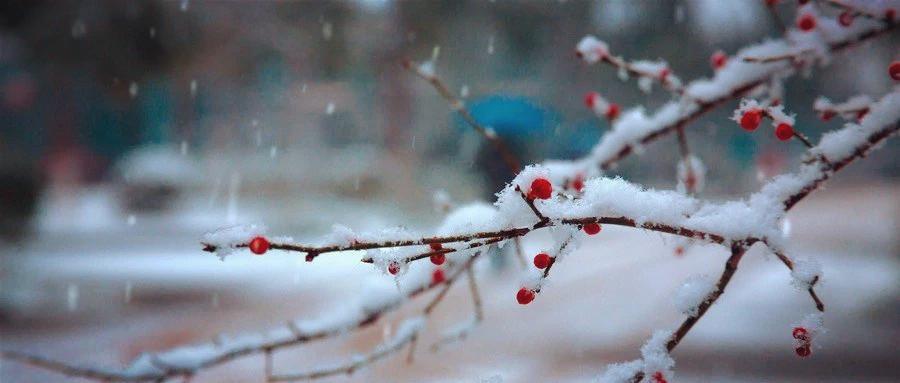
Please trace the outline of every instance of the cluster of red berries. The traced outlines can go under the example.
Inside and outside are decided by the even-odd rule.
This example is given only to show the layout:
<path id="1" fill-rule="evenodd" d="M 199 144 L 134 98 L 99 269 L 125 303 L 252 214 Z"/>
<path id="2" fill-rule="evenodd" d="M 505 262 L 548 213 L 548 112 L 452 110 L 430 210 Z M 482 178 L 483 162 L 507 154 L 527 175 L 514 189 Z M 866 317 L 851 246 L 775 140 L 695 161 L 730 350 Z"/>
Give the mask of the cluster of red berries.
<path id="1" fill-rule="evenodd" d="M 726 63 L 728 59 L 727 55 L 721 50 L 713 53 L 710 57 L 710 64 L 713 69 L 717 70 L 723 67 Z"/>
<path id="2" fill-rule="evenodd" d="M 742 128 L 748 131 L 753 131 L 757 129 L 765 113 L 763 109 L 750 109 L 752 110 L 745 111 L 740 120 L 740 124 Z M 775 134 L 778 139 L 782 141 L 786 141 L 792 138 L 794 134 L 793 125 L 783 122 L 776 125 Z"/>
<path id="3" fill-rule="evenodd" d="M 257 255 L 261 255 L 268 251 L 270 247 L 270 243 L 266 238 L 261 236 L 257 236 L 250 241 L 248 246 L 252 253 Z"/>
<path id="4" fill-rule="evenodd" d="M 604 112 L 605 117 L 610 120 L 613 120 L 617 118 L 620 112 L 619 104 L 613 103 L 607 103 L 603 100 L 599 93 L 595 92 L 588 92 L 585 96 L 584 102 L 586 106 L 592 110 L 599 104 L 603 101 L 603 104 L 606 104 L 606 109 Z M 665 74 L 667 77 L 668 73 L 666 70 Z M 661 73 L 661 78 L 663 78 L 663 73 Z"/>
<path id="5" fill-rule="evenodd" d="M 798 356 L 803 357 L 808 357 L 811 353 L 811 338 L 809 333 L 807 329 L 803 327 L 795 327 L 792 332 L 793 338 L 797 340 L 799 344 L 799 346 L 795 348 L 795 352 Z"/>
<path id="6" fill-rule="evenodd" d="M 658 371 L 652 375 L 652 383 L 668 383 L 664 376 L 662 372 Z"/>

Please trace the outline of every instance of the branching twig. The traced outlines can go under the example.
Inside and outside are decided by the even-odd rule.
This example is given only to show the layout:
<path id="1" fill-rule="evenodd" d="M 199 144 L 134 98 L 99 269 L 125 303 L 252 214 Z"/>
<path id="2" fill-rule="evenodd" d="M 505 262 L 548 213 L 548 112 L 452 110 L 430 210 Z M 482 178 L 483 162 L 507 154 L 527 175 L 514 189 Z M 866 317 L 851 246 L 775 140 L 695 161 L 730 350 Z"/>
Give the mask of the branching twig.
<path id="1" fill-rule="evenodd" d="M 815 284 L 818 282 L 819 278 L 817 275 L 810 284 L 807 290 L 816 307 L 819 312 L 824 312 L 824 304 L 817 294 L 814 289 Z M 769 246 L 773 251 L 776 256 L 789 270 L 794 271 L 794 262 L 782 252 L 774 249 L 770 246 Z"/>
<path id="2" fill-rule="evenodd" d="M 410 349 L 407 360 L 411 361 L 421 329 L 415 329 L 407 332 L 398 334 L 395 338 L 379 346 L 372 352 L 364 356 L 355 358 L 345 364 L 303 373 L 269 375 L 268 382 L 278 382 L 308 380 L 342 374 L 349 374 L 359 369 L 402 349 L 405 345 L 409 345 Z M 419 318 L 424 322 L 437 306 L 444 298 L 456 280 L 460 277 L 463 272 L 470 273 L 475 260 L 482 252 L 476 252 L 454 271 L 443 284 L 437 295 L 429 302 L 423 310 L 423 315 Z"/>
<path id="3" fill-rule="evenodd" d="M 469 125 L 492 144 L 512 174 L 518 173 L 521 168 L 521 163 L 502 138 L 501 138 L 491 129 L 485 127 L 478 123 L 465 106 L 464 101 L 456 97 L 446 86 L 433 72 L 423 70 L 420 66 L 416 65 L 409 60 L 404 60 L 402 64 L 404 68 L 408 69 L 418 76 L 430 83 L 442 97 L 450 103 L 452 109 L 458 113 L 463 119 Z"/>

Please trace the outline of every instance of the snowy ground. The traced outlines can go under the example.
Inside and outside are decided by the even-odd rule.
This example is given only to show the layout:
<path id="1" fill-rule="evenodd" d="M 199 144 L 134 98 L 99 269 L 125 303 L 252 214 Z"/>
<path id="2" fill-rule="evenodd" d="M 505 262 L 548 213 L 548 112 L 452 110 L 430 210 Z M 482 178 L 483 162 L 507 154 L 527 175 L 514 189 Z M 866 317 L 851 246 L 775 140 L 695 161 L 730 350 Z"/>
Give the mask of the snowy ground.
<path id="1" fill-rule="evenodd" d="M 42 232 L 32 243 L 3 256 L 4 297 L 14 309 L 0 331 L 3 347 L 91 364 L 116 365 L 146 350 L 159 350 L 179 344 L 206 340 L 218 333 L 234 333 L 276 326 L 289 318 L 311 316 L 336 305 L 360 289 L 365 278 L 382 278 L 369 267 L 352 261 L 353 255 L 336 255 L 308 265 L 292 254 L 276 253 L 263 257 L 235 256 L 223 263 L 200 250 L 197 240 L 203 220 L 187 222 L 183 217 L 159 217 L 101 230 L 76 231 L 60 226 Z M 789 326 L 814 309 L 806 294 L 791 287 L 789 273 L 777 260 L 755 247 L 746 257 L 727 292 L 674 353 L 678 382 L 891 382 L 900 380 L 897 347 L 900 342 L 900 266 L 898 236 L 900 209 L 900 186 L 834 187 L 816 194 L 792 212 L 793 254 L 817 257 L 825 268 L 825 280 L 819 290 L 826 303 L 829 332 L 811 358 L 802 360 L 793 355 Z M 486 322 L 467 340 L 432 354 L 426 346 L 445 328 L 468 319 L 472 309 L 467 290 L 456 286 L 430 323 L 414 365 L 404 364 L 404 353 L 348 377 L 342 376 L 326 381 L 451 381 L 478 382 L 589 381 L 608 363 L 636 358 L 639 346 L 654 329 L 675 327 L 682 317 L 671 304 L 675 288 L 690 275 L 720 273 L 726 254 L 722 248 L 712 246 L 692 247 L 683 258 L 672 255 L 671 244 L 658 234 L 609 227 L 555 269 L 549 285 L 533 303 L 524 307 L 515 303 L 518 265 L 512 262 L 506 270 L 481 269 L 480 281 L 486 304 Z M 304 371 L 364 352 L 382 340 L 403 317 L 423 306 L 419 300 L 361 333 L 278 353 L 276 372 Z M 251 357 L 201 373 L 193 381 L 206 382 L 262 381 L 262 359 Z M 0 382 L 78 381 L 4 361 L 0 366 Z M 536 249 L 539 239 L 525 245 Z"/>

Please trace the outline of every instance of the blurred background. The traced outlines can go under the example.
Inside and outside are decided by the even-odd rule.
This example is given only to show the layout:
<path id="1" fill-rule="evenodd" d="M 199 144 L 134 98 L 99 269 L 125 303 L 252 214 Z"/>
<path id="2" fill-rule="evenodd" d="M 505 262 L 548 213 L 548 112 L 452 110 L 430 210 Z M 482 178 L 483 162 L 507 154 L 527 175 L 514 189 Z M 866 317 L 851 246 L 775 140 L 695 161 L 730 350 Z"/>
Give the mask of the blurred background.
<path id="1" fill-rule="evenodd" d="M 207 339 L 220 332 L 234 333 L 275 326 L 287 318 L 311 316 L 356 294 L 361 278 L 386 278 L 343 254 L 305 265 L 295 254 L 274 253 L 266 257 L 235 256 L 223 263 L 199 249 L 200 234 L 233 223 L 258 222 L 301 241 L 314 240 L 337 222 L 361 231 L 399 225 L 426 230 L 442 218 L 434 209 L 435 194 L 455 202 L 489 200 L 510 176 L 488 144 L 460 120 L 429 85 L 400 66 L 403 59 L 425 60 L 438 49 L 437 74 L 466 101 L 476 119 L 494 128 L 526 163 L 585 155 L 609 126 L 582 105 L 585 92 L 595 90 L 626 107 L 642 104 L 651 110 L 671 98 L 664 90 L 643 94 L 632 81 L 621 82 L 612 67 L 583 65 L 572 52 L 583 35 L 595 34 L 627 58 L 665 59 L 683 80 L 710 76 L 709 55 L 778 36 L 778 27 L 762 0 L 618 1 L 401 1 L 379 0 L 276 2 L 10 0 L 0 4 L 0 333 L 1 347 L 105 366 L 126 362 L 139 353 Z M 900 162 L 897 142 L 853 166 L 791 214 L 794 254 L 818 257 L 825 267 L 826 324 L 833 332 L 809 361 L 792 356 L 789 326 L 812 309 L 805 296 L 790 287 L 787 271 L 756 248 L 731 288 L 675 354 L 679 381 L 898 381 L 900 374 L 896 347 L 900 342 L 900 244 Z M 671 239 L 625 230 L 605 230 L 606 237 L 589 243 L 558 270 L 553 286 L 525 311 L 512 300 L 518 266 L 500 254 L 484 271 L 488 321 L 467 341 L 406 366 L 401 356 L 337 381 L 588 381 L 608 363 L 633 359 L 653 328 L 673 327 L 680 318 L 669 302 L 678 283 L 698 272 L 718 273 L 725 253 L 716 247 L 694 247 L 684 257 L 673 257 Z M 801 145 L 783 145 L 767 134 L 749 135 L 730 120 L 730 105 L 690 125 L 687 138 L 708 169 L 706 199 L 738 198 L 757 189 L 765 178 L 796 167 Z M 900 51 L 900 37 L 896 32 L 834 57 L 830 65 L 786 81 L 785 104 L 798 115 L 798 129 L 815 139 L 841 121 L 821 122 L 810 108 L 818 94 L 838 101 L 861 92 L 877 97 L 892 89 L 883 72 Z M 402 312 L 360 334 L 285 353 L 275 366 L 304 370 L 367 350 L 401 317 Z M 613 173 L 648 186 L 674 189 L 677 147 L 673 136 L 624 161 Z M 196 376 L 196 381 L 262 381 L 261 362 L 251 358 Z M 58 375 L 0 361 L 0 382 L 68 381 Z M 436 323 L 446 325 L 467 318 L 466 291 L 455 291 Z M 793 20 L 793 1 L 777 6 L 781 19 Z M 535 237 L 525 248 L 539 249 L 543 240 Z"/>

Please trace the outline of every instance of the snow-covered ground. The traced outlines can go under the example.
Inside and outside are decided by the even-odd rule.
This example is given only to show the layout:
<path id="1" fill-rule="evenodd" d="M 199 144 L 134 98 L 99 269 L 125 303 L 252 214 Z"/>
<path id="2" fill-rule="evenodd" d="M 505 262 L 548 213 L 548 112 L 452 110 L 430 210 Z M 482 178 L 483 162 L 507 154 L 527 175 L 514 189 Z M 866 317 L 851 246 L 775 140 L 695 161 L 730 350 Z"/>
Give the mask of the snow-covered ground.
<path id="1" fill-rule="evenodd" d="M 309 265 L 296 254 L 273 252 L 261 258 L 242 253 L 221 262 L 214 256 L 200 251 L 199 234 L 219 218 L 193 214 L 136 218 L 133 223 L 79 231 L 60 226 L 41 231 L 31 243 L 4 252 L 3 287 L 9 320 L 2 323 L 2 346 L 75 362 L 111 366 L 128 361 L 142 351 L 161 350 L 178 344 L 204 341 L 220 333 L 238 333 L 281 325 L 285 319 L 315 315 L 348 299 L 364 287 L 366 278 L 388 278 L 351 254 L 328 255 Z M 807 295 L 791 286 L 789 271 L 760 247 L 750 250 L 728 290 L 674 353 L 677 382 L 798 382 L 897 381 L 900 377 L 896 352 L 900 339 L 900 260 L 897 256 L 900 209 L 900 185 L 848 186 L 824 189 L 791 212 L 792 243 L 787 249 L 792 255 L 816 257 L 824 267 L 825 278 L 818 291 L 825 301 L 827 334 L 808 360 L 794 356 L 789 326 L 814 309 Z M 456 286 L 428 324 L 414 363 L 407 366 L 404 352 L 347 377 L 342 375 L 326 381 L 395 381 L 480 382 L 591 381 L 607 363 L 635 359 L 641 345 L 655 329 L 673 328 L 683 318 L 672 302 L 678 286 L 691 275 L 720 273 L 727 253 L 719 246 L 692 246 L 683 257 L 673 256 L 673 241 L 658 234 L 629 229 L 608 227 L 555 268 L 547 286 L 531 305 L 519 306 L 514 299 L 519 280 L 518 265 L 511 261 L 506 269 L 483 269 L 479 278 L 484 296 L 486 321 L 467 339 L 432 354 L 427 347 L 446 328 L 469 319 L 472 308 L 467 289 Z M 276 372 L 304 371 L 343 360 L 366 351 L 390 335 L 402 319 L 417 312 L 425 300 L 421 298 L 362 332 L 277 353 Z M 262 357 L 250 357 L 200 373 L 193 381 L 206 382 L 262 381 Z M 79 381 L 5 361 L 0 366 L 1 382 Z M 342 222 L 342 211 L 321 212 L 310 220 Z M 390 208 L 370 214 L 386 221 L 404 220 Z M 314 236 L 306 231 L 286 233 L 298 239 Z M 539 249 L 540 237 L 525 243 L 527 249 Z M 378 227 L 379 218 L 358 224 Z"/>

